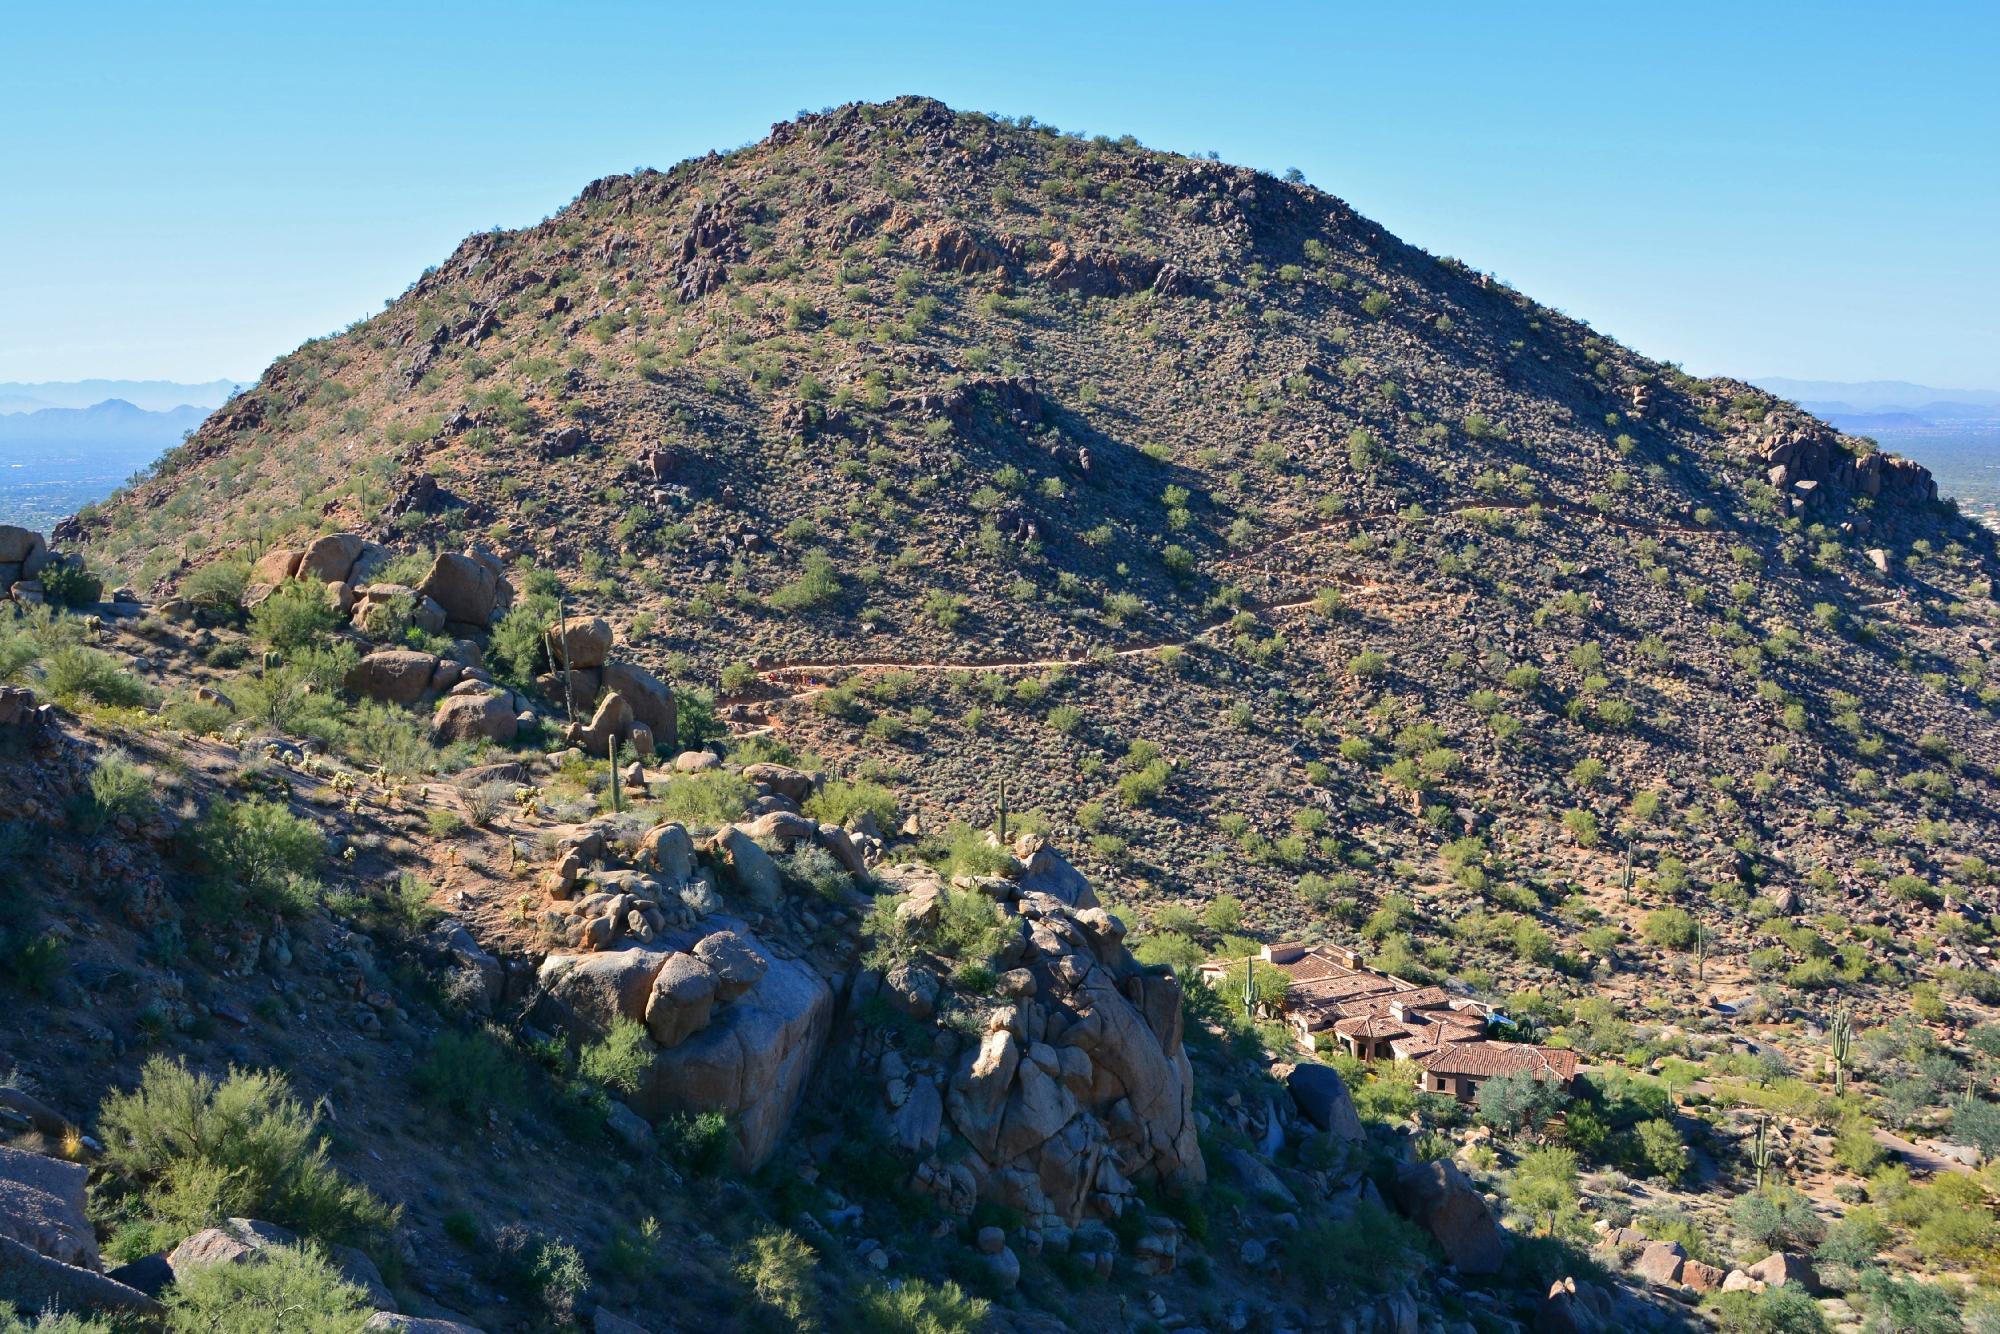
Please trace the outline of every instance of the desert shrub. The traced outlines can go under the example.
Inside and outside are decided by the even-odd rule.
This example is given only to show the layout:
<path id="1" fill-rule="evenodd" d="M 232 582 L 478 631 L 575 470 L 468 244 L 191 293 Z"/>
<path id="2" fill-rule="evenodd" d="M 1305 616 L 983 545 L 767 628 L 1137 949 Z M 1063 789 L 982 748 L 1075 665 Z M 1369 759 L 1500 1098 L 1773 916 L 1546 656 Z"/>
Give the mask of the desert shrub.
<path id="1" fill-rule="evenodd" d="M 1163 931 L 1148 934 L 1134 943 L 1133 954 L 1140 962 L 1152 966 L 1170 966 L 1183 982 L 1192 981 L 1207 954 L 1196 941 L 1189 936 L 1178 932 Z"/>
<path id="2" fill-rule="evenodd" d="M 1349 1217 L 1312 1223 L 1301 1229 L 1295 1243 L 1287 1249 L 1288 1260 L 1309 1291 L 1338 1288 L 1367 1293 L 1386 1293 L 1398 1289 L 1421 1268 L 1426 1247 L 1421 1235 L 1412 1224 L 1370 1201 L 1363 1201 Z"/>
<path id="3" fill-rule="evenodd" d="M 531 594 L 517 601 L 492 628 L 485 656 L 499 679 L 518 689 L 532 689 L 536 677 L 550 668 L 546 631 L 558 618 L 559 608 L 555 597 Z"/>
<path id="4" fill-rule="evenodd" d="M 1686 910 L 1676 907 L 1668 907 L 1648 913 L 1642 924 L 1642 933 L 1648 941 L 1658 947 L 1679 950 L 1690 949 L 1695 942 L 1697 931 L 1695 920 Z"/>
<path id="5" fill-rule="evenodd" d="M 938 952 L 949 957 L 969 962 L 984 962 L 999 949 L 1005 930 L 1005 920 L 997 905 L 978 890 L 947 890 L 939 902 L 937 923 L 932 934 L 932 943 Z"/>
<path id="6" fill-rule="evenodd" d="M 12 1310 L 0 1309 L 0 1334 L 119 1334 L 118 1327 L 103 1319 L 45 1310 L 31 1322 L 16 1315 Z"/>
<path id="7" fill-rule="evenodd" d="M 778 860 L 781 868 L 788 877 L 822 898 L 835 899 L 855 886 L 853 876 L 847 872 L 828 850 L 817 845 L 802 842 Z"/>
<path id="8" fill-rule="evenodd" d="M 897 802 L 893 793 L 881 785 L 866 781 L 830 780 L 809 798 L 804 807 L 805 813 L 822 822 L 844 826 L 862 813 L 870 814 L 881 831 L 892 832 L 896 829 Z"/>
<path id="9" fill-rule="evenodd" d="M 1537 1078 L 1529 1072 L 1515 1072 L 1496 1076 L 1483 1082 L 1475 1093 L 1475 1106 L 1481 1120 L 1498 1130 L 1509 1134 L 1538 1133 L 1555 1117 L 1563 1112 L 1571 1099 L 1557 1083 Z"/>
<path id="10" fill-rule="evenodd" d="M 235 904 L 246 902 L 261 909 L 295 914 L 307 911 L 318 895 L 313 875 L 327 851 L 325 836 L 313 821 L 293 815 L 285 806 L 258 797 L 242 801 L 221 800 L 212 805 L 194 832 L 197 848 L 208 872 L 204 885 L 204 905 L 211 913 L 226 911 Z"/>
<path id="11" fill-rule="evenodd" d="M 45 598 L 50 605 L 65 608 L 78 608 L 97 603 L 102 595 L 102 581 L 79 562 L 59 561 L 46 566 L 39 576 Z"/>
<path id="12" fill-rule="evenodd" d="M 736 1267 L 737 1277 L 748 1287 L 764 1323 L 775 1329 L 793 1330 L 812 1326 L 819 1298 L 813 1277 L 818 1258 L 812 1248 L 791 1231 L 773 1227 L 757 1234 L 746 1245 L 744 1257 Z"/>
<path id="13" fill-rule="evenodd" d="M 1809 1253 L 1825 1238 L 1825 1223 L 1815 1211 L 1810 1200 L 1794 1188 L 1780 1185 L 1740 1196 L 1729 1208 L 1730 1223 L 1752 1244 L 1764 1250 Z"/>
<path id="14" fill-rule="evenodd" d="M 411 1076 L 421 1097 L 429 1104 L 473 1122 L 483 1122 L 490 1111 L 516 1102 L 522 1092 L 521 1070 L 507 1047 L 490 1032 L 482 1029 L 464 1032 L 444 1028 L 433 1038 L 429 1051 Z"/>
<path id="15" fill-rule="evenodd" d="M 851 1323 L 853 1328 L 877 1334 L 975 1334 L 985 1326 L 989 1305 L 985 1300 L 968 1295 L 955 1283 L 932 1284 L 920 1279 L 908 1278 L 893 1287 L 878 1281 L 867 1284 L 856 1296 Z"/>
<path id="16" fill-rule="evenodd" d="M 40 686 L 59 704 L 74 710 L 81 701 L 108 707 L 129 708 L 145 707 L 153 700 L 154 691 L 109 654 L 79 645 L 66 645 L 46 654 L 39 661 Z"/>
<path id="17" fill-rule="evenodd" d="M 362 1289 L 346 1280 L 315 1250 L 281 1246 L 267 1249 L 255 1263 L 204 1265 L 177 1277 L 167 1298 L 169 1334 L 264 1334 L 281 1328 L 289 1334 L 358 1334 L 372 1313 Z"/>
<path id="18" fill-rule="evenodd" d="M 801 574 L 768 595 L 765 602 L 773 609 L 790 612 L 804 611 L 823 606 L 837 599 L 841 590 L 841 581 L 830 556 L 820 551 L 812 551 L 803 558 Z"/>
<path id="19" fill-rule="evenodd" d="M 737 773 L 721 769 L 712 769 L 704 772 L 674 776 L 660 785 L 653 803 L 658 819 L 700 827 L 710 827 L 727 823 L 741 815 L 756 795 L 751 785 Z"/>
<path id="20" fill-rule="evenodd" d="M 725 1115 L 717 1110 L 691 1115 L 679 1115 L 666 1118 L 656 1126 L 662 1147 L 673 1162 L 683 1170 L 694 1176 L 712 1176 L 721 1171 L 728 1161 L 733 1135 Z"/>
<path id="21" fill-rule="evenodd" d="M 234 710 L 224 704 L 198 698 L 191 692 L 184 689 L 173 692 L 161 706 L 160 719 L 167 726 L 196 736 L 215 736 L 225 729 L 237 718 Z"/>
<path id="22" fill-rule="evenodd" d="M 194 1230 L 231 1216 L 263 1218 L 322 1241 L 362 1241 L 393 1226 L 399 1213 L 360 1185 L 346 1181 L 328 1160 L 315 1115 L 295 1098 L 285 1077 L 278 1072 L 233 1070 L 220 1082 L 165 1057 L 155 1057 L 143 1068 L 138 1089 L 109 1096 L 100 1110 L 99 1125 L 106 1165 L 144 1188 L 149 1211 Z"/>
<path id="23" fill-rule="evenodd" d="M 341 715 L 337 740 L 338 748 L 350 758 L 376 767 L 389 776 L 411 776 L 436 772 L 440 760 L 426 724 L 410 712 L 373 700 L 359 700 Z"/>
<path id="24" fill-rule="evenodd" d="M 1739 1291 L 1715 1294 L 1704 1303 L 1704 1308 L 1726 1334 L 1823 1334 L 1829 1327 L 1817 1303 L 1796 1284 L 1767 1288 L 1764 1292 Z"/>
<path id="25" fill-rule="evenodd" d="M 1163 793 L 1171 776 L 1171 767 L 1164 758 L 1154 758 L 1141 767 L 1121 775 L 1118 784 L 1120 794 L 1126 804 L 1135 808 L 1150 804 Z"/>
<path id="26" fill-rule="evenodd" d="M 122 752 L 113 750 L 100 757 L 84 789 L 78 793 L 71 807 L 71 821 L 83 833 L 95 833 L 118 819 L 138 820 L 151 809 L 153 781 L 151 776 Z"/>
<path id="27" fill-rule="evenodd" d="M 620 1095 L 629 1095 L 637 1092 L 652 1061 L 653 1052 L 644 1024 L 619 1016 L 604 1038 L 585 1045 L 579 1052 L 578 1072 L 581 1077 Z"/>
<path id="28" fill-rule="evenodd" d="M 327 637 L 339 624 L 339 616 L 322 588 L 295 581 L 289 581 L 279 586 L 251 611 L 251 632 L 257 640 L 283 652 L 289 652 L 315 645 Z"/>
<path id="29" fill-rule="evenodd" d="M 53 932 L 31 934 L 0 931 L 0 975 L 16 988 L 38 996 L 48 995 L 68 970 L 67 948 L 62 938 Z"/>
<path id="30" fill-rule="evenodd" d="M 590 1287 L 590 1277 L 580 1252 L 572 1244 L 544 1236 L 518 1224 L 510 1224 L 496 1233 L 493 1243 L 494 1258 L 503 1282 L 518 1296 L 535 1304 L 560 1327 L 570 1325 L 578 1303 Z"/>
<path id="31" fill-rule="evenodd" d="M 202 566 L 181 582 L 180 592 L 183 597 L 197 606 L 216 612 L 232 614 L 240 610 L 250 573 L 249 562 L 237 560 L 219 560 Z"/>

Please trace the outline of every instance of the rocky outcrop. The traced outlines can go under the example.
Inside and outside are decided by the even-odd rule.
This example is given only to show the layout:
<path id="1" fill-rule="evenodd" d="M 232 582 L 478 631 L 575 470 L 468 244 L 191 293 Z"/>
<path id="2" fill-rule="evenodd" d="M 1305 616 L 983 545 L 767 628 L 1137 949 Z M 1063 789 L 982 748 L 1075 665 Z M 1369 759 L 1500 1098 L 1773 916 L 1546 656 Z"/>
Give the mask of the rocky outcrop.
<path id="1" fill-rule="evenodd" d="M 606 662 L 601 670 L 601 687 L 622 697 L 630 708 L 633 720 L 648 729 L 656 745 L 671 745 L 676 733 L 677 720 L 675 699 L 671 688 L 643 668 L 625 662 Z M 641 759 L 651 759 L 649 753 Z M 630 738 L 629 727 L 625 737 Z"/>
<path id="2" fill-rule="evenodd" d="M 1175 1189 L 1206 1177 L 1192 1110 L 1193 1078 L 1182 1043 L 1181 987 L 1170 971 L 1142 966 L 1124 948 L 1122 922 L 1098 908 L 1074 908 L 1054 896 L 1001 879 L 979 887 L 999 900 L 1011 923 L 997 962 L 1006 967 L 999 986 L 1015 1003 L 986 1011 L 978 1043 L 947 1066 L 928 1060 L 883 1059 L 886 1129 L 912 1154 L 922 1154 L 913 1182 L 961 1212 L 982 1195 L 1023 1214 L 1031 1225 L 1075 1226 L 1088 1216 L 1116 1217 L 1145 1179 Z M 864 978 L 855 997 L 862 1004 L 877 995 L 907 1013 L 916 999 L 938 1004 L 911 981 L 929 969 L 906 968 Z M 910 889 L 899 907 L 920 929 L 932 914 L 914 900 L 937 901 L 934 884 L 891 868 L 884 880 Z"/>
<path id="3" fill-rule="evenodd" d="M 1344 1142 L 1358 1142 L 1364 1138 L 1364 1130 L 1351 1096 L 1340 1074 L 1329 1066 L 1307 1064 L 1296 1067 L 1286 1078 L 1287 1086 L 1301 1114 L 1315 1127 Z"/>
<path id="4" fill-rule="evenodd" d="M 433 738 L 442 743 L 487 739 L 499 742 L 511 741 L 518 735 L 520 720 L 510 695 L 504 692 L 475 692 L 460 694 L 455 691 L 440 702 L 432 719 Z"/>
<path id="5" fill-rule="evenodd" d="M 504 605 L 509 590 L 498 559 L 482 550 L 464 554 L 440 553 L 418 589 L 443 609 L 448 621 L 483 628 L 489 624 L 498 608 Z"/>
<path id="6" fill-rule="evenodd" d="M 86 1209 L 87 1168 L 79 1164 L 0 1146 L 0 1236 L 8 1237 L 60 1262 L 92 1269 L 101 1266 L 97 1243 Z"/>
<path id="7" fill-rule="evenodd" d="M 1499 1225 L 1483 1197 L 1450 1159 L 1405 1164 L 1397 1169 L 1393 1185 L 1398 1209 L 1429 1232 L 1449 1262 L 1463 1274 L 1474 1275 L 1497 1273 L 1505 1262 L 1505 1240 Z"/>
<path id="8" fill-rule="evenodd" d="M 652 945 L 593 954 L 552 956 L 541 969 L 544 988 L 564 1027 L 581 1034 L 604 1033 L 618 1017 L 647 1025 L 653 1060 L 630 1106 L 643 1116 L 720 1111 L 730 1118 L 735 1163 L 750 1171 L 768 1161 L 792 1115 L 831 1028 L 833 993 L 810 964 L 772 954 L 739 920 L 715 917 Z"/>

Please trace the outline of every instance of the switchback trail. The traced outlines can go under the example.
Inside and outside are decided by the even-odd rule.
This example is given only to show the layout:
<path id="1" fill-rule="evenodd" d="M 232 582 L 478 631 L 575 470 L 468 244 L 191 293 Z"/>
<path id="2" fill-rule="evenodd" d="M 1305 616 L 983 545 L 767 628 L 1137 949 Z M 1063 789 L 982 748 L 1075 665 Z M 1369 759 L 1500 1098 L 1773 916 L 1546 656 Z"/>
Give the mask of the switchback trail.
<path id="1" fill-rule="evenodd" d="M 1226 628 L 1238 614 L 1285 614 L 1316 606 L 1321 599 L 1317 590 L 1310 593 L 1290 592 L 1272 600 L 1242 602 L 1223 615 L 1210 618 L 1186 635 L 1150 638 L 1116 648 L 1071 654 L 941 659 L 884 656 L 843 660 L 796 660 L 759 663 L 754 669 L 759 680 L 770 685 L 804 685 L 783 698 L 802 699 L 826 688 L 825 678 L 849 674 L 885 671 L 927 673 L 1043 671 L 1079 668 L 1105 661 L 1146 656 L 1168 648 L 1185 648 Z M 1488 511 L 1574 515 L 1610 527 L 1653 535 L 1722 536 L 1721 530 L 1692 525 L 1645 522 L 1615 517 L 1573 502 L 1498 500 L 1455 505 L 1424 518 Z M 1281 529 L 1256 546 L 1222 557 L 1220 567 L 1248 565 L 1291 541 L 1398 517 L 1401 511 L 1385 509 L 1344 514 L 1323 521 Z M 1351 585 L 1340 591 L 1362 593 L 1380 591 L 1384 584 Z M 749 703 L 752 697 L 741 693 L 723 697 L 722 703 Z"/>

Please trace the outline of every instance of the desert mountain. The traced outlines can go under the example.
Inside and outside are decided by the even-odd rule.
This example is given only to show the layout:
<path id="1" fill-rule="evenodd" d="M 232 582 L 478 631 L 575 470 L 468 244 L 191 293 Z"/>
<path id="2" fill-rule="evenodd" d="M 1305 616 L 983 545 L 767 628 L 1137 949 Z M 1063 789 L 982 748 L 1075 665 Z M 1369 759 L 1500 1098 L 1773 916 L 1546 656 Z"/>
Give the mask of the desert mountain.
<path id="1" fill-rule="evenodd" d="M 35 610 L 14 621 L 0 663 L 69 711 L 10 695 L 24 768 L 12 797 L 51 883 L 82 885 L 115 849 L 118 885 L 78 928 L 132 1003 L 155 987 L 163 1042 L 198 1065 L 277 1065 L 366 1109 L 342 1125 L 340 1166 L 406 1206 L 309 1235 L 402 1246 L 398 1309 L 472 1309 L 488 1325 L 622 1307 L 661 1329 L 827 1320 L 839 1328 L 973 1328 L 955 1281 L 990 1297 L 997 1328 L 1140 1321 L 1237 1329 L 1671 1326 L 1704 1296 L 1738 1328 L 1793 1327 L 1814 1271 L 1870 1312 L 1887 1264 L 1979 1273 L 2000 1220 L 1963 1158 L 2000 1145 L 1991 1094 L 1995 800 L 1994 539 L 1940 500 L 1929 473 L 1760 390 L 1655 363 L 1466 265 L 1416 250 L 1305 183 L 906 98 L 799 118 L 740 151 L 598 182 L 537 227 L 475 235 L 377 315 L 281 359 L 136 483 L 40 538 L 0 529 L 13 597 L 94 607 L 90 630 Z M 127 1252 L 199 1217 L 127 1143 L 135 1112 L 113 1100 L 111 1173 Z M 408 1089 L 496 1138 L 439 1166 L 396 1125 Z M 274 809 L 330 840 L 273 867 L 231 852 L 287 830 Z M 1392 1062 L 1368 1044 L 1426 1013 L 1458 1036 Z M 526 1219 L 517 1164 L 544 1155 L 566 1203 Z M 140 763 L 171 796 L 115 816 Z M 1410 1060 L 1477 1048 L 1418 1093 Z M 75 1106 L 103 1071 L 43 1072 Z M 208 1008 L 182 1023 L 186 957 Z"/>

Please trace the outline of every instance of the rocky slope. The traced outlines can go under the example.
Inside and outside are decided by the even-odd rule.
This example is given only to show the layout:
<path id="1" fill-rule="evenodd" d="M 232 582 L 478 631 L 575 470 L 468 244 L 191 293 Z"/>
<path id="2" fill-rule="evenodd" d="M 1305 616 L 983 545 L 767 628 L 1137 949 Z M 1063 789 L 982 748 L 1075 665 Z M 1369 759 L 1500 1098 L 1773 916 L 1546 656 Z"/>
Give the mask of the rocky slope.
<path id="1" fill-rule="evenodd" d="M 1381 1072 L 1350 1071 L 1371 1114 L 1362 1137 L 1307 1131 L 1277 1082 L 1296 1055 L 1198 988 L 1189 1024 L 1164 966 L 1291 936 L 1361 940 L 1385 968 L 1479 993 L 1591 1058 L 1597 1138 L 1562 1130 L 1601 1174 L 1584 1192 L 1612 1268 L 1627 1251 L 1677 1294 L 1740 1253 L 1644 1257 L 1618 1230 L 1685 1251 L 1778 1159 L 1836 1217 L 1863 1170 L 1835 1164 L 1832 1131 L 1879 1113 L 1911 1135 L 1972 1124 L 1992 1084 L 1978 1025 L 1991 1017 L 1995 728 L 1993 538 L 1939 503 L 1929 475 L 1748 386 L 1654 363 L 1462 264 L 1413 250 L 1323 192 L 1240 169 L 902 100 L 803 117 L 743 151 L 602 181 L 538 227 L 476 235 L 376 316 L 283 358 L 140 482 L 52 533 L 62 562 L 22 536 L 0 570 L 19 604 L 76 592 L 75 557 L 142 590 L 103 607 L 101 639 L 166 693 L 91 696 L 62 633 L 30 622 L 13 673 L 65 698 L 100 751 L 125 727 L 172 728 L 148 763 L 212 773 L 184 814 L 261 775 L 203 748 L 270 735 L 330 830 L 378 820 L 341 871 L 383 922 L 411 872 L 460 933 L 397 946 L 427 976 L 573 1077 L 585 1048 L 633 1062 L 605 1126 L 645 1162 L 651 1116 L 682 1142 L 704 1113 L 724 1112 L 735 1171 L 794 1174 L 753 1209 L 807 1235 L 851 1294 L 887 1268 L 994 1285 L 1024 1322 L 1097 1273 L 1082 1319 L 1109 1319 L 1154 1278 L 1146 1308 L 1274 1327 L 1377 1322 L 1455 1321 L 1664 1319 L 1582 1271 L 1579 1213 L 1539 1217 L 1502 1197 L 1546 1127 L 1494 1147 Z M 1854 1018 L 1878 1035 L 1862 1104 L 1790 1089 L 1784 1123 L 1750 1132 L 1773 1079 L 1820 1074 L 1827 1031 Z M 1497 1253 L 1494 1207 L 1514 1208 L 1527 1290 L 1454 1287 Z M 729 1291 L 693 1220 L 691 1249 L 660 1281 Z M 1314 1267 L 1363 1232 L 1396 1239 L 1376 1271 Z M 267 967 L 268 934 L 217 941 L 217 967 Z M 371 979 L 350 1022 L 365 1033 L 399 1002 Z M 852 1205 L 897 1234 L 837 1236 Z M 180 874 L 166 862 L 141 883 L 164 905 Z M 1007 929 L 990 937 L 965 902 L 994 904 Z M 604 816 L 623 799 L 652 804 L 647 823 Z M 931 1227 L 981 1259 L 916 1244 Z M 1010 814 L 1027 841 L 983 839 Z"/>

